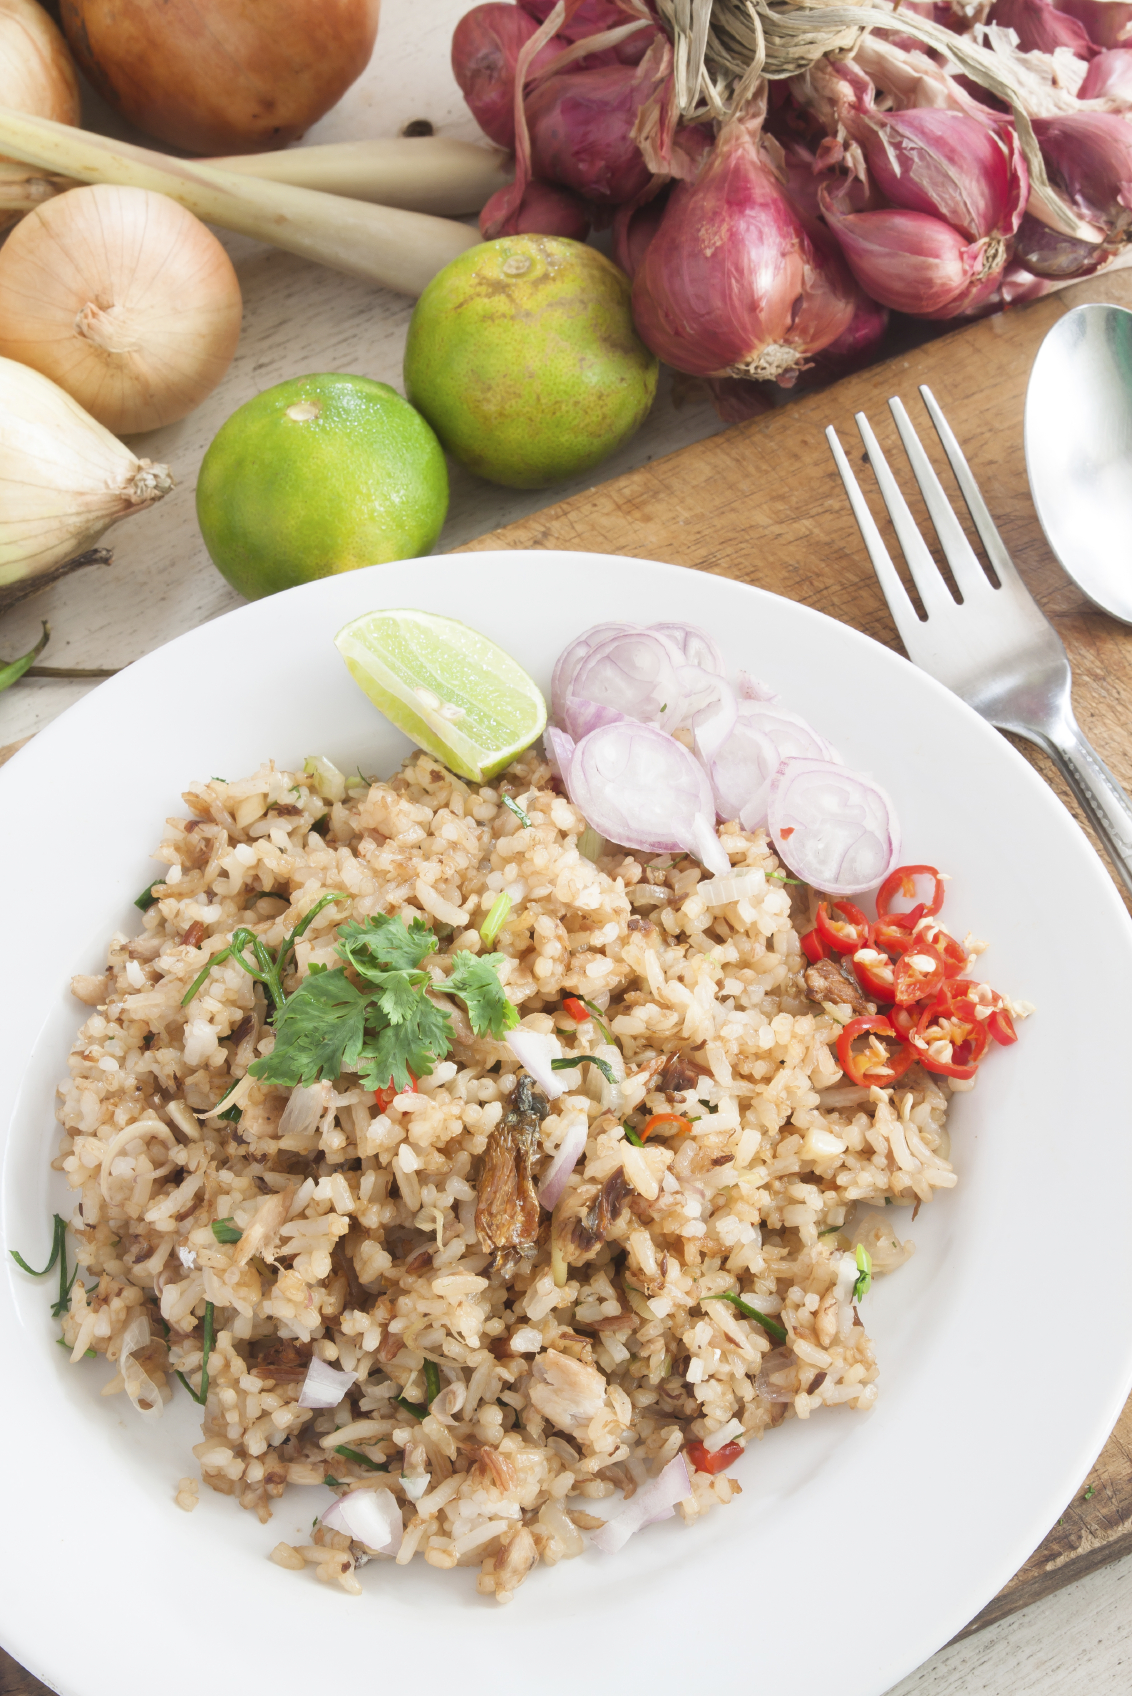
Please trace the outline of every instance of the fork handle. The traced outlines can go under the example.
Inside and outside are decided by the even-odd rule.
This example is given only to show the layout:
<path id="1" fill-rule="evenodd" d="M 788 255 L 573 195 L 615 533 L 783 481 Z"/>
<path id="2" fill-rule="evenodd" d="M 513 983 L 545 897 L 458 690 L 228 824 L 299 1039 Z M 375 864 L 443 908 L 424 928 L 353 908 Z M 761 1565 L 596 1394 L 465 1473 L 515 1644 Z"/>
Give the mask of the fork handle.
<path id="1" fill-rule="evenodd" d="M 1024 733 L 1048 754 L 1058 766 L 1104 846 L 1118 876 L 1128 893 L 1132 896 L 1132 804 L 1127 793 L 1084 736 L 1068 707 L 1059 724 L 1044 733 L 1028 729 Z"/>

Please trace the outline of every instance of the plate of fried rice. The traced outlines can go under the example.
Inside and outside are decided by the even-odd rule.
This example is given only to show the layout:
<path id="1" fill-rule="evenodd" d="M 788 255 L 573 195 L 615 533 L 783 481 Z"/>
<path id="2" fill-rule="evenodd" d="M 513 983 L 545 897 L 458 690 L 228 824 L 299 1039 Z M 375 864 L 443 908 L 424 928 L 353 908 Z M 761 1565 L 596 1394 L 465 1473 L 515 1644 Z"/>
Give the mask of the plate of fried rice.
<path id="1" fill-rule="evenodd" d="M 142 1677 L 186 1695 L 215 1680 L 301 1690 L 378 1677 L 394 1686 L 441 1681 L 477 1696 L 516 1678 L 547 1693 L 731 1683 L 880 1696 L 969 1621 L 1037 1546 L 1096 1457 L 1132 1384 L 1129 1108 L 1112 1083 L 1130 1011 L 1132 930 L 1114 884 L 1074 820 L 1013 746 L 921 671 L 835 620 L 742 584 L 655 563 L 585 554 L 498 551 L 358 570 L 241 608 L 139 660 L 46 728 L 1 771 L 6 932 L 3 1207 L 2 1327 L 5 1494 L 14 1549 L 0 1601 L 0 1637 L 14 1656 L 64 1696 L 110 1696 Z M 353 684 L 333 644 L 348 619 L 405 603 L 463 620 L 509 652 L 547 693 L 556 656 L 594 620 L 693 622 L 895 800 L 907 861 L 945 873 L 944 941 L 1021 1021 L 972 1080 L 915 1063 L 886 1088 L 847 1076 L 838 1036 L 861 1007 L 811 966 L 816 891 L 790 876 L 764 828 L 717 825 L 731 877 L 712 876 L 688 853 L 649 853 L 593 838 L 540 741 L 486 784 L 460 778 L 393 728 Z M 359 1057 L 373 1006 L 389 1085 Z"/>

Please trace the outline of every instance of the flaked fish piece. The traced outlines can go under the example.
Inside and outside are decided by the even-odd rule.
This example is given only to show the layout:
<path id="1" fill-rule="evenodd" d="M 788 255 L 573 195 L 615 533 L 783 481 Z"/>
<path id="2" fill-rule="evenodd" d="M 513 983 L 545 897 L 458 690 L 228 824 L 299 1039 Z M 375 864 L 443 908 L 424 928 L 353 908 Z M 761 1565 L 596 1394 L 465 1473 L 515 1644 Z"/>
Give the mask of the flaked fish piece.
<path id="1" fill-rule="evenodd" d="M 475 1224 L 481 1247 L 491 1255 L 488 1270 L 497 1270 L 508 1278 L 521 1260 L 536 1252 L 541 1211 L 531 1173 L 531 1163 L 538 1145 L 539 1124 L 549 1111 L 547 1100 L 538 1093 L 530 1076 L 522 1074 L 514 1087 L 508 1110 L 490 1137 L 484 1153 L 479 1179 Z"/>
<path id="2" fill-rule="evenodd" d="M 603 1409 L 607 1385 L 601 1371 L 550 1348 L 536 1357 L 531 1368 L 530 1400 L 538 1411 L 560 1429 L 576 1436 L 585 1437 L 594 1418 Z"/>
<path id="3" fill-rule="evenodd" d="M 598 1188 L 583 1186 L 567 1198 L 556 1216 L 556 1232 L 558 1247 L 567 1263 L 580 1264 L 592 1256 L 606 1239 L 624 1210 L 632 1189 L 622 1167 L 618 1167 Z"/>

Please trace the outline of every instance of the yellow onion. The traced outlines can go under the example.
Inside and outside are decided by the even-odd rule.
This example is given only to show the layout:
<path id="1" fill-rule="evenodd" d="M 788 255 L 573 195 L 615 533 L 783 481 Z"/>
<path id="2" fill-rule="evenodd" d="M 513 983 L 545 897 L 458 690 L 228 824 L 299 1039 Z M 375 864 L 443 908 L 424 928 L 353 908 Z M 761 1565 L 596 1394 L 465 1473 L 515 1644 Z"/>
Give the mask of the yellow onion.
<path id="1" fill-rule="evenodd" d="M 49 15 L 33 0 L 0 0 L 0 105 L 75 126 L 80 119 L 80 96 L 76 71 L 64 39 Z M 0 230 L 6 227 L 25 211 L 51 196 L 55 188 L 40 174 L 23 165 L 0 159 Z"/>
<path id="2" fill-rule="evenodd" d="M 100 185 L 71 189 L 27 215 L 0 250 L 0 355 L 30 366 L 60 385 L 101 424 L 118 434 L 133 434 L 184 418 L 217 385 L 230 364 L 239 335 L 242 306 L 237 276 L 224 248 L 203 223 L 169 197 L 141 188 Z"/>
<path id="3" fill-rule="evenodd" d="M 377 32 L 380 0 L 159 0 L 61 0 L 63 30 L 81 69 L 101 95 L 135 126 L 170 145 L 198 154 L 239 153 L 280 147 L 296 139 L 338 101 L 367 65 Z"/>
<path id="4" fill-rule="evenodd" d="M 16 362 L 0 358 L 0 587 L 44 574 L 87 549 L 116 521 L 168 494 L 173 482 L 168 467 L 137 458 L 51 380 Z"/>

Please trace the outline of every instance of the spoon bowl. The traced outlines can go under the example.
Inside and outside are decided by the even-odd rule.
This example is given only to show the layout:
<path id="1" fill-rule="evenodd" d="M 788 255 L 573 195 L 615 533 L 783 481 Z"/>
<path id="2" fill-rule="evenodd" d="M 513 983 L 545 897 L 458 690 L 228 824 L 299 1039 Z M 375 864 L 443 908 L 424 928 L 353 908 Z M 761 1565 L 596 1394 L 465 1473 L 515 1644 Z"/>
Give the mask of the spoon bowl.
<path id="1" fill-rule="evenodd" d="M 1071 309 L 1046 335 L 1035 359 L 1028 384 L 1024 420 L 1025 455 L 1032 498 L 1047 541 L 1066 573 L 1099 608 L 1132 625 L 1132 310 L 1096 302 Z"/>

